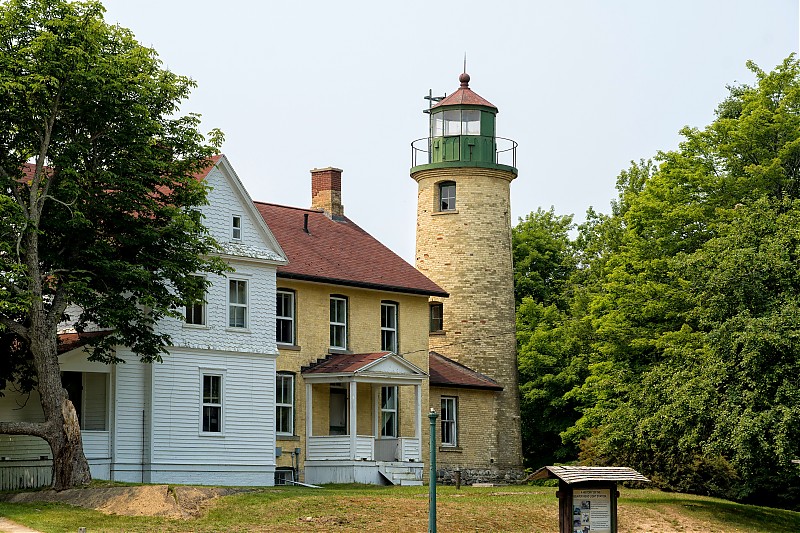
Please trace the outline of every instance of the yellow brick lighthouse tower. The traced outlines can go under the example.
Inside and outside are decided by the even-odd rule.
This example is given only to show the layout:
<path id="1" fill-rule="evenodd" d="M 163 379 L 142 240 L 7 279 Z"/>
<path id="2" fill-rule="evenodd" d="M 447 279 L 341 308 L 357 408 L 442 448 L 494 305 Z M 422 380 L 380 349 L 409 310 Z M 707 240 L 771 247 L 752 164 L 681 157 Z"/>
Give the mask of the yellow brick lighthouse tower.
<path id="1" fill-rule="evenodd" d="M 465 468 L 485 468 L 496 479 L 513 479 L 522 469 L 511 240 L 510 183 L 517 175 L 515 157 L 516 143 L 495 136 L 497 108 L 469 88 L 470 75 L 462 73 L 459 89 L 430 109 L 430 137 L 413 142 L 414 160 L 410 175 L 418 184 L 416 263 L 418 269 L 450 294 L 448 299 L 431 299 L 431 323 L 430 350 L 494 380 L 502 389 L 479 401 L 458 400 L 456 418 L 461 420 L 458 429 L 461 442 L 479 443 L 487 448 L 477 455 L 465 449 L 462 455 L 473 458 Z M 481 432 L 482 438 L 476 440 L 475 434 Z"/>

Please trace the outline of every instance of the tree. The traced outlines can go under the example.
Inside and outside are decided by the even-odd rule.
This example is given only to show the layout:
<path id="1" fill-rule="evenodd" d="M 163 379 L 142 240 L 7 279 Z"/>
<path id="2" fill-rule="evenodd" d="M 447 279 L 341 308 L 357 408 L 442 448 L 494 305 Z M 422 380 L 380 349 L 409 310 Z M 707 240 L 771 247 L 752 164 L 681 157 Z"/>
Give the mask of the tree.
<path id="1" fill-rule="evenodd" d="M 637 166 L 621 176 L 622 193 L 610 217 L 601 220 L 589 259 L 590 301 L 586 307 L 595 337 L 589 358 L 587 378 L 564 397 L 581 399 L 579 420 L 562 435 L 570 442 L 582 441 L 582 458 L 599 464 L 620 464 L 639 468 L 667 488 L 796 506 L 800 477 L 788 461 L 800 453 L 800 398 L 796 386 L 800 365 L 800 311 L 798 265 L 800 254 L 800 64 L 792 55 L 769 74 L 749 63 L 758 83 L 731 87 L 729 97 L 718 107 L 716 119 L 704 129 L 685 128 L 679 150 L 657 154 L 658 168 Z"/>
<path id="2" fill-rule="evenodd" d="M 571 215 L 557 216 L 553 207 L 548 212 L 540 208 L 535 212 L 529 213 L 524 219 L 520 218 L 518 224 L 512 228 L 512 243 L 514 270 L 515 299 L 518 306 L 527 295 L 540 303 L 563 303 L 561 292 L 564 284 L 575 268 L 575 260 L 568 232 L 574 227 Z"/>
<path id="3" fill-rule="evenodd" d="M 0 422 L 0 433 L 35 435 L 49 442 L 54 458 L 53 487 L 60 490 L 90 480 L 75 410 L 61 384 L 57 352 L 57 328 L 66 324 L 81 332 L 92 325 L 108 331 L 107 335 L 92 339 L 90 360 L 117 363 L 114 346 L 129 346 L 144 362 L 160 361 L 170 340 L 155 327 L 164 316 L 180 317 L 180 307 L 202 295 L 205 281 L 189 274 L 201 271 L 220 272 L 225 268 L 213 255 L 217 246 L 203 226 L 198 206 L 205 204 L 206 188 L 192 176 L 207 165 L 221 138 L 215 133 L 208 142 L 197 130 L 198 115 L 179 116 L 179 106 L 195 83 L 162 68 L 156 52 L 137 43 L 129 30 L 103 22 L 103 7 L 96 1 L 70 2 L 63 0 L 10 0 L 0 6 L 0 215 L 0 321 L 4 380 L 12 379 L 39 390 L 44 418 L 42 423 Z"/>

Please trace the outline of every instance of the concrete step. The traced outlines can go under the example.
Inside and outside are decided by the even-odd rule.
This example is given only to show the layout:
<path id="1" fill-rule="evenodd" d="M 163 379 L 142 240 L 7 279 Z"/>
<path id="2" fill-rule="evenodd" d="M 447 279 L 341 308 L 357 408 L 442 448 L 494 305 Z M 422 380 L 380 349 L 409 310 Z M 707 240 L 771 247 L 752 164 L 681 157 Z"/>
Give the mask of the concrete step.
<path id="1" fill-rule="evenodd" d="M 423 481 L 419 480 L 408 480 L 404 479 L 400 481 L 400 485 L 403 486 L 421 486 L 423 485 Z"/>

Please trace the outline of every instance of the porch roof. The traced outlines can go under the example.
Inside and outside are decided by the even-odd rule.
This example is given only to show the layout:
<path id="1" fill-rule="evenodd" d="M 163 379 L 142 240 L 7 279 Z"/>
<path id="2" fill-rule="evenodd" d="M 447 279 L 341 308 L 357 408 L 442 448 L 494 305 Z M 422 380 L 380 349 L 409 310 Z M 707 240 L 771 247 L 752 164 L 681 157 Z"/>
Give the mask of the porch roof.
<path id="1" fill-rule="evenodd" d="M 345 381 L 385 382 L 389 381 L 394 382 L 418 383 L 427 378 L 427 374 L 422 370 L 405 359 L 390 352 L 376 352 L 359 354 L 330 354 L 324 359 L 302 369 L 301 373 L 306 381 L 319 383 Z"/>

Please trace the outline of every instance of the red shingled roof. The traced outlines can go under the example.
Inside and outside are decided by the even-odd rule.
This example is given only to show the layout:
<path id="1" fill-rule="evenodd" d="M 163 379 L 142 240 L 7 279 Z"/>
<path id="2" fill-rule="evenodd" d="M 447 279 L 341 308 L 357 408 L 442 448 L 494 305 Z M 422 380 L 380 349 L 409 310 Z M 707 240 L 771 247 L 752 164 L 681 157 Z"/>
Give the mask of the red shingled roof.
<path id="1" fill-rule="evenodd" d="M 375 353 L 353 354 L 340 354 L 330 355 L 325 359 L 314 364 L 302 371 L 303 374 L 326 373 L 353 373 L 361 369 L 371 363 L 389 354 L 391 352 L 379 352 Z"/>
<path id="2" fill-rule="evenodd" d="M 281 278 L 295 279 L 421 295 L 448 296 L 445 291 L 346 217 L 328 218 L 322 211 L 289 207 L 260 202 L 253 202 L 288 258 L 289 264 L 278 267 L 277 276 Z M 308 234 L 304 230 L 304 218 L 308 216 Z"/>
<path id="3" fill-rule="evenodd" d="M 504 389 L 497 382 L 490 378 L 452 360 L 432 350 L 429 355 L 429 367 L 430 385 L 433 386 L 495 390 L 499 391 Z"/>
<path id="4" fill-rule="evenodd" d="M 477 105 L 489 107 L 497 109 L 495 106 L 470 89 L 468 85 L 470 78 L 468 74 L 464 73 L 459 77 L 460 84 L 460 88 L 432 107 L 434 108 L 443 106 L 458 105 Z"/>
<path id="5" fill-rule="evenodd" d="M 78 333 L 64 333 L 58 334 L 58 345 L 57 350 L 59 354 L 65 353 L 87 344 L 92 339 L 109 335 L 112 331 L 97 331 Z"/>

